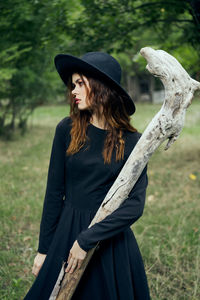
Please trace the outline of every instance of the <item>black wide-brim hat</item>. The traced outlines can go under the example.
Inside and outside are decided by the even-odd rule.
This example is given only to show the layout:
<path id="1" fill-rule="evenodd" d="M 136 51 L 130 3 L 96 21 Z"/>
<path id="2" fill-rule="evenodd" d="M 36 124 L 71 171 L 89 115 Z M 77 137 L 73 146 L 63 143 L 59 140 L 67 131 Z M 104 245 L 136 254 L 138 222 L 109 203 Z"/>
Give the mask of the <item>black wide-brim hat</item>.
<path id="1" fill-rule="evenodd" d="M 69 54 L 57 54 L 54 60 L 56 68 L 63 82 L 67 85 L 69 79 L 71 75 L 75 72 L 79 72 L 83 73 L 88 74 L 94 78 L 96 78 L 100 80 L 109 86 L 115 88 L 122 96 L 127 113 L 131 116 L 135 111 L 135 106 L 132 99 L 120 84 L 121 78 L 121 69 L 120 65 L 117 60 L 110 55 L 106 53 L 102 52 L 89 52 L 85 54 L 80 58 L 76 57 Z"/>

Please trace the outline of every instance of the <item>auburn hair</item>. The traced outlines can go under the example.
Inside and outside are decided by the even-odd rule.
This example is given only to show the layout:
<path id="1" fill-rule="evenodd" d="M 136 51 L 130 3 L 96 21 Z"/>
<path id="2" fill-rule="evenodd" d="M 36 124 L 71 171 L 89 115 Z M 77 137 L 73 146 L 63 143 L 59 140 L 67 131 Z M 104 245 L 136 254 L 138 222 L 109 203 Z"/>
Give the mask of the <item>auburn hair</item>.
<path id="1" fill-rule="evenodd" d="M 86 134 L 87 127 L 90 123 L 91 116 L 94 112 L 100 120 L 103 114 L 105 121 L 105 125 L 108 130 L 102 153 L 104 160 L 104 164 L 111 164 L 112 153 L 115 147 L 116 153 L 116 162 L 124 158 L 125 141 L 123 138 L 124 129 L 133 132 L 137 132 L 137 129 L 130 124 L 130 117 L 127 112 L 124 105 L 123 96 L 116 89 L 109 86 L 105 83 L 85 73 L 84 74 L 77 71 L 73 73 L 78 73 L 86 88 L 86 101 L 88 108 L 83 110 L 79 110 L 77 105 L 74 100 L 74 97 L 72 93 L 73 89 L 72 77 L 69 78 L 68 85 L 68 95 L 70 103 L 70 117 L 72 121 L 72 127 L 70 133 L 71 137 L 71 141 L 66 152 L 67 155 L 71 155 L 77 152 L 82 148 L 89 137 Z M 84 75 L 88 80 L 90 89 L 88 89 L 83 77 Z M 102 113 L 100 110 L 100 105 L 102 106 Z"/>

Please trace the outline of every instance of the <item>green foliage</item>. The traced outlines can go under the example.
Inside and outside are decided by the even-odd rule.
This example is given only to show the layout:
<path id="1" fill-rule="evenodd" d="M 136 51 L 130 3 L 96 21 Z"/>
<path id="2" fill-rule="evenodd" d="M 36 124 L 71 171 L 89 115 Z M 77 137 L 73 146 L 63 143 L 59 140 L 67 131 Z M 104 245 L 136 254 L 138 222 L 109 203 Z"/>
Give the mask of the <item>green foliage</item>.
<path id="1" fill-rule="evenodd" d="M 150 46 L 156 49 L 162 49 L 168 51 L 177 57 L 189 73 L 195 77 L 199 77 L 200 50 L 200 23 L 198 1 L 176 0 L 161 1 L 157 0 L 142 0 L 133 1 L 129 0 L 125 1 L 111 0 L 106 1 L 89 0 L 81 2 L 83 8 L 80 16 L 71 29 L 71 34 L 81 48 L 83 53 L 89 51 L 105 51 L 116 57 L 121 63 L 123 68 L 129 76 L 144 72 L 146 62 L 139 54 L 139 50 L 145 46 Z"/>
<path id="2" fill-rule="evenodd" d="M 83 47 L 85 45 L 84 51 L 88 51 L 89 45 L 96 49 L 101 49 L 103 47 L 109 51 L 117 50 L 121 52 L 131 47 L 137 47 L 137 43 L 141 37 L 141 31 L 151 28 L 151 34 L 156 35 L 161 42 L 165 42 L 168 35 L 170 35 L 172 30 L 175 30 L 181 32 L 182 40 L 199 46 L 199 22 L 197 22 L 197 18 L 199 18 L 198 7 L 195 3 L 195 1 L 179 0 L 160 1 L 156 0 L 120 1 L 116 0 L 100 1 L 94 0 L 81 1 L 84 10 L 81 16 L 77 21 L 74 27 L 74 34 L 75 38 L 79 36 L 82 40 L 81 43 Z M 188 34 L 186 35 L 186 30 Z"/>
<path id="3" fill-rule="evenodd" d="M 177 0 L 160 1 L 156 0 L 128 0 L 124 1 L 114 0 L 79 0 L 75 1 L 55 0 L 45 0 L 41 1 L 35 0 L 9 0 L 0 2 L 0 117 L 0 135 L 11 136 L 16 127 L 20 127 L 22 134 L 26 129 L 27 120 L 37 106 L 43 103 L 58 101 L 59 96 L 63 93 L 63 85 L 55 69 L 53 59 L 57 53 L 70 53 L 78 56 L 88 51 L 105 51 L 111 54 L 120 61 L 126 78 L 144 73 L 146 62 L 139 54 L 139 50 L 145 46 L 150 46 L 168 51 L 179 59 L 188 72 L 198 79 L 199 73 L 200 54 L 199 1 Z"/>
<path id="4" fill-rule="evenodd" d="M 9 0 L 0 4 L 1 15 L 0 24 L 0 33 L 3 38 L 0 41 L 1 54 L 0 55 L 0 109 L 0 135 L 11 136 L 16 126 L 20 128 L 23 134 L 25 131 L 28 118 L 35 108 L 44 102 L 51 101 L 56 97 L 61 84 L 55 71 L 53 74 L 51 69 L 55 70 L 53 64 L 54 49 L 55 45 L 59 45 L 60 39 L 59 30 L 63 29 L 66 25 L 66 17 L 65 13 L 67 9 L 66 1 L 16 1 Z M 69 1 L 68 5 L 72 4 Z"/>

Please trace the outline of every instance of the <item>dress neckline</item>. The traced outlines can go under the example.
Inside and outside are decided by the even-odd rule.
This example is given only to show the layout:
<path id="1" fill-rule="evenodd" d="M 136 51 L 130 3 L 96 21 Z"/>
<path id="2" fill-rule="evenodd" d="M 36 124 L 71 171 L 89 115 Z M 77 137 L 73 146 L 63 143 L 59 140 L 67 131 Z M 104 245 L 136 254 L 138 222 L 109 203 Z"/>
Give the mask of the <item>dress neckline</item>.
<path id="1" fill-rule="evenodd" d="M 91 123 L 89 123 L 90 127 L 91 127 L 97 130 L 97 131 L 106 132 L 109 130 L 107 129 L 103 129 L 96 126 Z"/>

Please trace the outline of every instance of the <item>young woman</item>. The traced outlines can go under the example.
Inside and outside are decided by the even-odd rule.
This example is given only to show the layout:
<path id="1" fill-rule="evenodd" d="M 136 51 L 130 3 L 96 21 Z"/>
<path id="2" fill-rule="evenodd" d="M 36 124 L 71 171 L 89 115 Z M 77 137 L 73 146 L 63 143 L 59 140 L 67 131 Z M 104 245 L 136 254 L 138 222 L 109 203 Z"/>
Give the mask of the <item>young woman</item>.
<path id="1" fill-rule="evenodd" d="M 57 70 L 65 84 L 69 86 L 70 98 L 70 115 L 59 122 L 56 128 L 51 154 L 40 231 L 38 253 L 35 258 L 32 273 L 37 277 L 24 299 L 29 300 L 45 300 L 49 299 L 58 277 L 63 261 L 67 261 L 65 272 L 72 273 L 76 268 L 80 268 L 88 250 L 93 248 L 99 241 L 99 245 L 88 265 L 73 295 L 72 300 L 143 300 L 150 299 L 148 286 L 142 258 L 136 241 L 130 226 L 142 215 L 145 201 L 146 188 L 148 183 L 146 166 L 135 185 L 121 206 L 100 222 L 88 228 L 98 209 L 141 135 L 137 131 L 130 123 L 130 117 L 135 111 L 135 106 L 132 100 L 120 84 L 121 70 L 119 63 L 110 55 L 102 52 L 88 52 L 81 58 L 65 54 L 60 54 L 55 57 L 55 63 Z"/>

